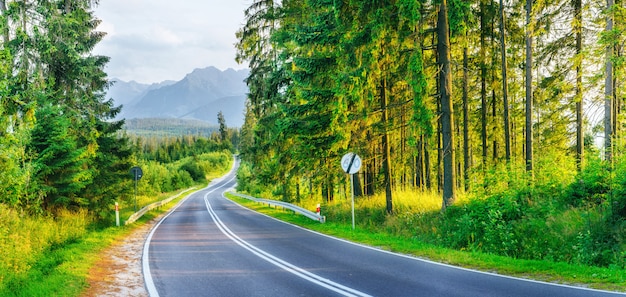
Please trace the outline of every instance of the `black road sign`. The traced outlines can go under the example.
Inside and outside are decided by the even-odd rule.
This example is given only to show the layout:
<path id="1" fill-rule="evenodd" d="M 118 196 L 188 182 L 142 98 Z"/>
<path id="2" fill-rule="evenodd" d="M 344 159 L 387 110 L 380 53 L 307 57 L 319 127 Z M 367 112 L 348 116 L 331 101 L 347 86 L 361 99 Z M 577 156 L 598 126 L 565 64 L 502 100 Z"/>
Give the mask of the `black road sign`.
<path id="1" fill-rule="evenodd" d="M 130 172 L 133 177 L 134 180 L 136 181 L 140 180 L 143 174 L 142 169 L 140 167 L 136 166 L 134 167 L 132 167 Z"/>

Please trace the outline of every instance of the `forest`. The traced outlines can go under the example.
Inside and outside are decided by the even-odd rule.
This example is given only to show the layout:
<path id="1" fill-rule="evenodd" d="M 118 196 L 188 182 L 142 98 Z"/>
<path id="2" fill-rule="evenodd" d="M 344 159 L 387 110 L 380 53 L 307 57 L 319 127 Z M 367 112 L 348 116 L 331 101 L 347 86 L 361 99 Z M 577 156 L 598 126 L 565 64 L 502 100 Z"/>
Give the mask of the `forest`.
<path id="1" fill-rule="evenodd" d="M 519 0 L 431 1 L 395 0 L 358 1 L 346 0 L 254 0 L 245 11 L 246 20 L 237 33 L 237 61 L 251 68 L 246 82 L 250 89 L 239 147 L 243 162 L 239 174 L 239 190 L 307 205 L 321 202 L 329 220 L 347 220 L 349 214 L 345 203 L 351 190 L 349 177 L 342 171 L 339 162 L 343 154 L 354 151 L 364 160 L 361 171 L 355 175 L 355 191 L 364 227 L 402 234 L 408 238 L 455 249 L 498 254 L 517 258 L 545 260 L 623 269 L 626 264 L 626 161 L 624 157 L 624 53 L 626 8 L 622 2 L 575 0 Z M 435 194 L 439 205 L 425 212 L 412 206 Z"/>
<path id="2" fill-rule="evenodd" d="M 219 126 L 209 131 L 197 126 L 178 124 L 175 129 L 155 131 L 163 121 L 154 121 L 141 129 L 155 132 L 147 135 L 126 132 L 124 120 L 113 120 L 123 107 L 114 105 L 113 100 L 105 95 L 110 83 L 104 69 L 110 58 L 92 54 L 92 49 L 106 34 L 95 30 L 100 22 L 92 11 L 98 1 L 80 0 L 60 0 L 26 1 L 0 0 L 0 296 L 60 296 L 77 295 L 84 288 L 87 269 L 80 270 L 79 266 L 93 263 L 100 250 L 111 244 L 115 237 L 128 231 L 115 227 L 115 203 L 119 202 L 124 221 L 133 211 L 133 204 L 142 207 L 164 195 L 207 183 L 207 178 L 213 178 L 229 170 L 238 135 L 238 129 L 228 128 L 223 116 L 218 116 Z M 139 183 L 138 198 L 133 196 L 133 180 L 129 170 L 134 166 L 142 166 L 144 175 Z M 96 255 L 86 260 L 87 250 Z"/>

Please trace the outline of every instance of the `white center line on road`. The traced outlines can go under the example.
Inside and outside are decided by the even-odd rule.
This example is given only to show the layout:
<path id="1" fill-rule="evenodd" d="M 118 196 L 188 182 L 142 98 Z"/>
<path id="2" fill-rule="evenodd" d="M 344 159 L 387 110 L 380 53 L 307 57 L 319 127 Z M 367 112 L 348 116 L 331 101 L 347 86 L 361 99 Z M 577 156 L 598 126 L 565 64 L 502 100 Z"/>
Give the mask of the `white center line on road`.
<path id="1" fill-rule="evenodd" d="M 345 296 L 360 296 L 365 297 L 370 295 L 362 292 L 342 285 L 305 270 L 266 252 L 258 248 L 239 237 L 222 222 L 212 208 L 208 198 L 210 192 L 204 195 L 207 210 L 222 233 L 241 246 L 260 258 L 310 282 L 328 289 Z"/>

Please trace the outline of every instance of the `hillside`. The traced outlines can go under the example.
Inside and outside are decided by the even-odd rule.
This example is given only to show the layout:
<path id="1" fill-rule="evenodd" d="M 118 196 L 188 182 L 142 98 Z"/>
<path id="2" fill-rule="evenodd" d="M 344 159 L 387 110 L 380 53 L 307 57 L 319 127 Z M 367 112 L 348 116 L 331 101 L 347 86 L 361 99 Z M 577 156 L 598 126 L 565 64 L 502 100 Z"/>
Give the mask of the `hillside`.
<path id="1" fill-rule="evenodd" d="M 219 130 L 219 126 L 211 124 L 205 121 L 190 119 L 175 119 L 149 118 L 140 119 L 135 118 L 131 119 L 127 119 L 125 123 L 125 128 L 129 134 L 146 137 L 151 136 L 167 137 L 168 136 L 195 135 L 207 137 L 211 136 L 211 134 Z"/>

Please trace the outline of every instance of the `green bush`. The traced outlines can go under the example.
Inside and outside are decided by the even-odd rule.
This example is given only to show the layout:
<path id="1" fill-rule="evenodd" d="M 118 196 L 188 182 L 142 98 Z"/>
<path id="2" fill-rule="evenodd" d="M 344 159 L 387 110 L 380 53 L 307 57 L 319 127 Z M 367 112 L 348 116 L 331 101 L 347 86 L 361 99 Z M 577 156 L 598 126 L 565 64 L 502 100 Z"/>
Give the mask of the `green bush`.
<path id="1" fill-rule="evenodd" d="M 241 192 L 246 192 L 255 195 L 259 193 L 258 186 L 255 182 L 254 175 L 253 177 L 252 169 L 250 164 L 246 162 L 242 162 L 237 172 L 237 190 Z"/>
<path id="2" fill-rule="evenodd" d="M 575 180 L 568 188 L 563 196 L 564 202 L 571 206 L 578 207 L 586 205 L 599 205 L 606 201 L 608 195 L 611 187 L 610 184 L 610 170 L 603 164 L 597 160 L 596 160 L 587 165 L 584 170 L 577 175 Z"/>
<path id="3" fill-rule="evenodd" d="M 185 171 L 189 174 L 193 181 L 198 182 L 202 181 L 206 179 L 206 176 L 204 170 L 199 166 L 198 162 L 194 160 L 183 164 L 181 167 L 181 170 Z"/>

